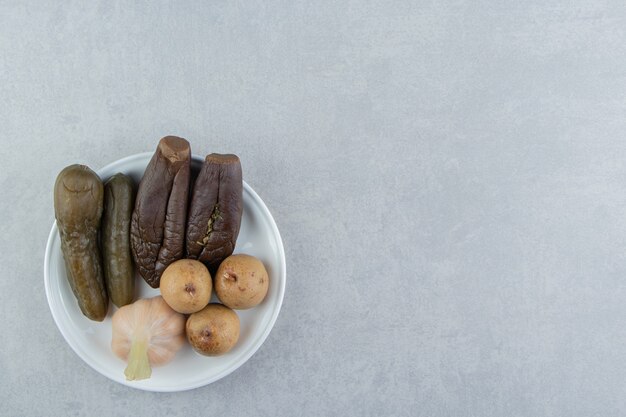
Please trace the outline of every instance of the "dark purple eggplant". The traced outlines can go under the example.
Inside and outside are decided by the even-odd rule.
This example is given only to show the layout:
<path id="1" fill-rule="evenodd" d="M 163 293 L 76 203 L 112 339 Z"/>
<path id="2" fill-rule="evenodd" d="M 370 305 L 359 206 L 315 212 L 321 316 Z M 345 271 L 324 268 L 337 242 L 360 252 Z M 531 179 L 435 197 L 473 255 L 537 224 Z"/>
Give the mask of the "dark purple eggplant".
<path id="1" fill-rule="evenodd" d="M 185 241 L 185 229 L 189 192 L 191 151 L 189 143 L 185 139 L 173 136 L 168 136 L 161 139 L 155 153 L 149 163 L 139 184 L 136 200 L 131 222 L 131 249 L 138 272 L 151 287 L 155 288 L 159 286 L 161 274 L 169 264 L 183 257 Z"/>
<path id="2" fill-rule="evenodd" d="M 243 194 L 242 171 L 239 158 L 235 155 L 210 154 L 206 157 L 200 172 L 194 184 L 187 222 L 186 249 L 188 258 L 200 260 L 212 271 L 216 270 L 222 260 L 232 254 L 239 233 L 243 207 Z"/>

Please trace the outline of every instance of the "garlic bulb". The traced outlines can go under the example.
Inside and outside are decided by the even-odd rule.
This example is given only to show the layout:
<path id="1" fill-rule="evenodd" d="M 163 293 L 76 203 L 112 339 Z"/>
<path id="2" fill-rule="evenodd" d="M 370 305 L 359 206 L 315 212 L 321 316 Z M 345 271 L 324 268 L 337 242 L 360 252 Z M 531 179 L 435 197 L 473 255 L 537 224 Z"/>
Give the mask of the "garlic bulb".
<path id="1" fill-rule="evenodd" d="M 112 317 L 112 335 L 111 348 L 116 355 L 128 363 L 125 373 L 127 380 L 137 380 L 149 378 L 151 374 L 151 365 L 155 366 L 164 364 L 172 360 L 177 351 L 181 348 L 185 340 L 185 316 L 171 309 L 160 295 L 149 299 L 142 299 L 118 309 Z"/>

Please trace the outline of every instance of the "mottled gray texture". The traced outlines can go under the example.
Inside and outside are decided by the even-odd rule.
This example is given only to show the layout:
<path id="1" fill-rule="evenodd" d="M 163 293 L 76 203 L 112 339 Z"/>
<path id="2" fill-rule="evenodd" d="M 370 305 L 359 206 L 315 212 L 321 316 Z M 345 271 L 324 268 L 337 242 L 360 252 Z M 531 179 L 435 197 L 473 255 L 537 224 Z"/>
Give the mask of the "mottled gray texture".
<path id="1" fill-rule="evenodd" d="M 626 6 L 623 1 L 216 1 L 174 6 L 150 2 L 28 2 L 0 1 L 0 216 L 0 336 L 0 414 L 8 416 L 129 416 L 255 415 L 260 416 L 384 415 L 405 416 L 610 416 L 626 415 Z M 159 138 L 169 133 L 188 137 L 195 153 L 232 152 L 241 156 L 245 178 L 267 202 L 283 235 L 288 263 L 288 285 L 282 312 L 266 343 L 241 369 L 213 385 L 178 394 L 144 393 L 114 383 L 93 371 L 72 352 L 53 323 L 44 294 L 42 266 L 46 239 L 53 220 L 52 189 L 57 171 L 77 161 L 97 168 L 128 154 L 153 150 Z"/>

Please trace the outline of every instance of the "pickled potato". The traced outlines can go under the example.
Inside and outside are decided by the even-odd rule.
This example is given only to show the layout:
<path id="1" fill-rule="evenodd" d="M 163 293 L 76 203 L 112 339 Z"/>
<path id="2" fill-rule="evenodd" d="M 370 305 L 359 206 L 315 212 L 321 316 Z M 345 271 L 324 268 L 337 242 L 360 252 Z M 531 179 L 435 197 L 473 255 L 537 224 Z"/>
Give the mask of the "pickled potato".
<path id="1" fill-rule="evenodd" d="M 234 309 L 247 309 L 255 306 L 262 302 L 266 295 L 269 287 L 269 276 L 262 262 L 257 258 L 253 256 L 244 254 L 231 255 L 223 261 L 216 272 L 214 286 L 216 294 L 221 302 L 225 305 Z"/>
<path id="2" fill-rule="evenodd" d="M 231 309 L 223 305 L 215 303 L 210 303 L 204 309 L 189 316 L 186 323 L 186 329 L 187 339 L 195 350 L 202 355 L 211 356 L 215 356 L 223 354 L 229 351 L 234 347 L 238 340 L 240 331 L 240 323 L 237 314 Z"/>
<path id="3" fill-rule="evenodd" d="M 208 303 L 210 299 L 212 291 L 212 282 L 210 274 L 207 268 L 200 261 L 188 259 L 182 259 L 172 263 L 166 268 L 161 277 L 160 284 L 160 289 L 162 297 L 171 308 L 180 313 L 187 314 L 193 313 L 203 309 Z"/>

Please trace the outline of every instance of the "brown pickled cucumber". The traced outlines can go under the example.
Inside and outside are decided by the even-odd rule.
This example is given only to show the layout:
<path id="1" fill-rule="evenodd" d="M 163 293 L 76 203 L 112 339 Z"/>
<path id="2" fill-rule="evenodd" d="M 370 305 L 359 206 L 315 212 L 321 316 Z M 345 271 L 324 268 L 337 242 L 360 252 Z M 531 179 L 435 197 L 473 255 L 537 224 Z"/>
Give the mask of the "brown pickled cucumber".
<path id="1" fill-rule="evenodd" d="M 56 180 L 54 190 L 54 206 L 56 219 L 61 241 L 61 246 L 66 268 L 67 278 L 81 310 L 86 317 L 96 321 L 102 321 L 107 314 L 108 306 L 108 300 L 103 277 L 103 271 L 98 244 L 98 235 L 103 208 L 103 185 L 97 174 L 85 165 L 71 165 L 61 171 Z"/>
<path id="2" fill-rule="evenodd" d="M 137 270 L 144 280 L 153 288 L 159 287 L 161 274 L 169 264 L 184 257 L 185 227 L 189 189 L 191 152 L 189 142 L 182 138 L 173 136 L 168 136 L 161 139 L 153 156 L 149 163 L 139 184 L 135 205 L 131 221 L 131 249 Z"/>
<path id="3" fill-rule="evenodd" d="M 106 181 L 104 188 L 104 211 L 102 219 L 101 242 L 104 270 L 104 276 L 108 295 L 114 304 L 119 307 L 129 304 L 133 301 L 135 284 L 134 283 L 134 273 L 130 245 L 130 224 L 134 201 L 133 182 L 131 178 L 121 173 L 117 173 Z"/>

